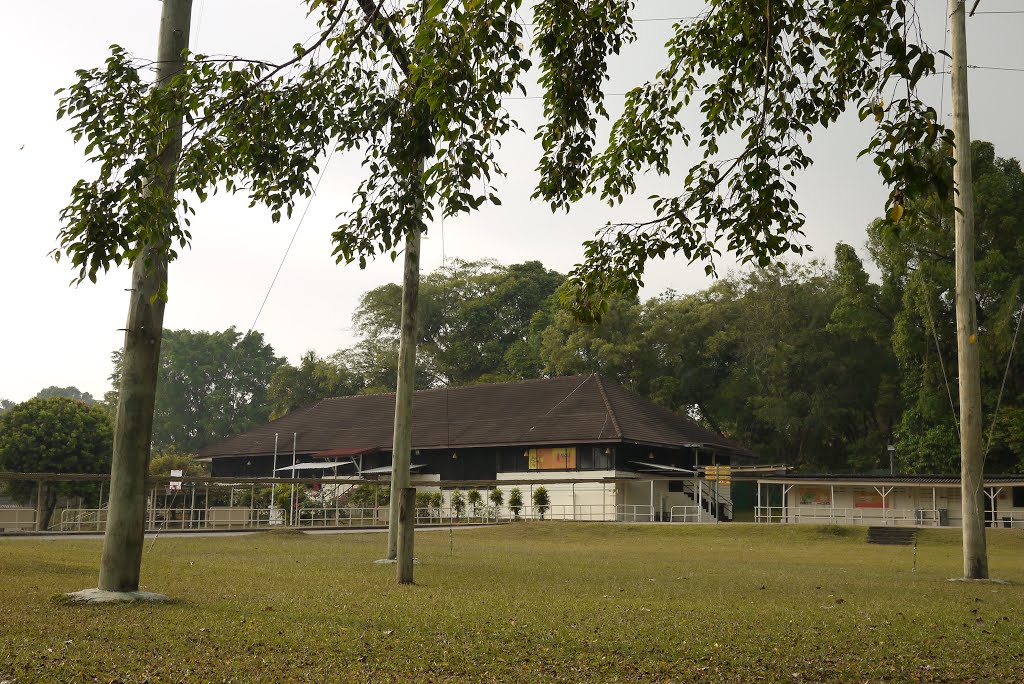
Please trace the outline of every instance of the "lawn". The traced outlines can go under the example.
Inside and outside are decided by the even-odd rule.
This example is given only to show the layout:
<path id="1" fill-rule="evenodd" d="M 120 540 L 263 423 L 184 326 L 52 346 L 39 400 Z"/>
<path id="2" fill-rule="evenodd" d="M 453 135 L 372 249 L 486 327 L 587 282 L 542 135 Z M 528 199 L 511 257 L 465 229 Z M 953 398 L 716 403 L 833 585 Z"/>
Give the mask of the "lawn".
<path id="1" fill-rule="evenodd" d="M 417 585 L 396 586 L 393 567 L 372 565 L 385 544 L 383 534 L 318 535 L 270 534 L 224 538 L 160 538 L 144 557 L 144 588 L 177 598 L 168 605 L 71 606 L 54 602 L 53 594 L 94 586 L 100 541 L 0 539 L 0 681 L 35 682 L 686 682 L 936 681 L 1024 682 L 1024 535 L 1018 530 L 990 531 L 992 575 L 1016 582 L 1010 586 L 946 581 L 960 574 L 959 535 L 956 530 L 926 531 L 921 536 L 915 563 L 912 548 L 868 546 L 860 529 L 735 525 L 707 526 L 540 523 L 417 534 Z"/>

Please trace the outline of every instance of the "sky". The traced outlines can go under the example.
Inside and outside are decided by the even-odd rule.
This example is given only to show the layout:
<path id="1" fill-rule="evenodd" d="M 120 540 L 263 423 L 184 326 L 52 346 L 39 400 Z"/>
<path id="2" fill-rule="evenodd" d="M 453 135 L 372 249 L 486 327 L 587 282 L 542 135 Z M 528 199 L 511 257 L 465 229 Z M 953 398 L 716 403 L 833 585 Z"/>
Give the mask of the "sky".
<path id="1" fill-rule="evenodd" d="M 91 176 L 81 146 L 75 146 L 64 121 L 56 122 L 57 88 L 73 83 L 75 69 L 101 65 L 115 42 L 144 60 L 155 56 L 160 0 L 52 0 L 48 3 L 0 2 L 0 24 L 10 28 L 0 46 L 5 71 L 5 106 L 0 107 L 0 199 L 4 208 L 0 226 L 0 398 L 23 402 L 48 385 L 75 386 L 100 398 L 109 387 L 110 353 L 122 346 L 130 273 L 123 268 L 101 276 L 96 284 L 72 285 L 73 270 L 48 255 L 57 245 L 60 214 L 77 179 Z M 325 356 L 356 341 L 350 320 L 363 291 L 401 279 L 401 260 L 379 259 L 364 269 L 334 263 L 330 235 L 361 177 L 358 157 L 336 155 L 325 169 L 315 198 L 298 204 L 294 219 L 273 225 L 265 209 L 249 209 L 244 198 L 217 197 L 199 207 L 192 226 L 193 244 L 170 266 L 165 328 L 199 330 L 248 329 L 255 323 L 278 354 L 294 362 L 310 348 Z M 695 155 L 681 147 L 670 158 L 675 176 L 642 178 L 635 197 L 612 209 L 591 198 L 566 213 L 553 214 L 545 204 L 530 200 L 540 151 L 532 136 L 542 118 L 540 100 L 515 100 L 506 105 L 526 132 L 506 140 L 499 158 L 509 176 L 497 182 L 502 205 L 433 225 L 423 243 L 422 272 L 433 271 L 445 260 L 494 258 L 506 264 L 539 259 L 549 268 L 565 273 L 582 259 L 581 244 L 608 221 L 650 218 L 646 196 L 675 189 Z M 852 113 L 810 145 L 815 165 L 799 177 L 798 201 L 807 217 L 807 238 L 814 256 L 828 258 L 840 240 L 863 250 L 866 225 L 883 211 L 886 194 L 869 159 L 856 160 L 872 131 Z M 288 57 L 291 44 L 306 41 L 314 31 L 297 0 L 194 0 L 192 50 L 209 54 L 232 54 L 276 60 Z M 1024 108 L 1024 71 L 970 70 L 971 136 L 993 142 L 999 156 L 1024 158 L 1019 114 Z M 703 8 L 701 0 L 637 0 L 638 38 L 612 63 L 608 107 L 613 117 L 621 110 L 621 93 L 660 69 L 674 17 L 691 16 Z M 969 64 L 1024 70 L 1024 1 L 981 0 L 978 15 L 968 20 Z M 678 257 L 652 263 L 646 272 L 644 298 L 672 289 L 685 294 L 711 285 L 702 266 Z M 945 43 L 945 0 L 917 0 L 927 41 L 938 48 Z M 949 117 L 948 76 L 935 76 L 923 87 L 921 95 Z M 257 313 L 293 237 L 294 241 L 257 322 Z"/>

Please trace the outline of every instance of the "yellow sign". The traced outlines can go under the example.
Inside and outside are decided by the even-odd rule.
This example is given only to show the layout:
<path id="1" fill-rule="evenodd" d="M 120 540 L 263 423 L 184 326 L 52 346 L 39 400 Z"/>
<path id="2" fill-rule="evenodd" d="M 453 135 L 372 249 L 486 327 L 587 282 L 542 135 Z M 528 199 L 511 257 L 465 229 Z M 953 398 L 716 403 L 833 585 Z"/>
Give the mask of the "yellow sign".
<path id="1" fill-rule="evenodd" d="M 568 470 L 576 468 L 576 447 L 562 447 L 560 448 L 540 448 L 528 450 L 528 470 Z"/>
<path id="2" fill-rule="evenodd" d="M 731 466 L 725 465 L 717 466 L 713 465 L 705 466 L 705 476 L 707 480 L 716 480 L 724 484 L 729 484 L 731 481 Z"/>

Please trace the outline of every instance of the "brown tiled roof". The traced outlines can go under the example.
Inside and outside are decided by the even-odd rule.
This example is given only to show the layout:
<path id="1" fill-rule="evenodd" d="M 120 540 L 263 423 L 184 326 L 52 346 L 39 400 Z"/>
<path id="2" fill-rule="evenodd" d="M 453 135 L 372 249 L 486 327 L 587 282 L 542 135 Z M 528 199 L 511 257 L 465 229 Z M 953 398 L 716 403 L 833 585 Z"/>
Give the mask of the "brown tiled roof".
<path id="1" fill-rule="evenodd" d="M 595 374 L 516 382 L 416 391 L 413 412 L 413 447 L 418 449 L 585 443 L 635 443 L 670 446 L 701 445 L 728 452 L 750 455 L 745 449 L 686 418 L 654 404 L 614 382 Z M 291 452 L 293 432 L 300 454 L 335 449 L 392 449 L 395 394 L 380 394 L 325 399 L 312 406 L 290 413 L 282 418 L 201 450 L 200 457 L 255 455 L 273 453 L 275 433 L 279 435 L 279 453 Z"/>

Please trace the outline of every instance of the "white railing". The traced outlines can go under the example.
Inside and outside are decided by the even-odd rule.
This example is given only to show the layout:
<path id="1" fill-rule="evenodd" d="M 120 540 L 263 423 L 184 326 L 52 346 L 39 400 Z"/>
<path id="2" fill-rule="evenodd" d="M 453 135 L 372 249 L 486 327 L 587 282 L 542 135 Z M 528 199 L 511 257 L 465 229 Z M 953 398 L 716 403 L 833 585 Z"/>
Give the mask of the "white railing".
<path id="1" fill-rule="evenodd" d="M 101 531 L 105 528 L 107 509 L 66 509 L 61 512 L 59 521 L 57 525 L 59 531 Z"/>
<path id="2" fill-rule="evenodd" d="M 1024 528 L 1024 511 L 996 511 L 993 515 L 993 511 L 986 511 L 986 520 L 992 521 L 990 526 L 1000 528 L 1006 527 L 1013 528 Z"/>
<path id="3" fill-rule="evenodd" d="M 10 507 L 12 508 L 0 508 L 0 529 L 9 530 L 9 529 L 30 530 L 35 528 L 35 522 L 36 510 L 32 508 Z"/>
<path id="4" fill-rule="evenodd" d="M 646 504 L 634 505 L 624 504 L 620 504 L 615 507 L 616 520 L 622 522 L 651 522 L 654 518 L 652 505 Z"/>
<path id="5" fill-rule="evenodd" d="M 733 519 L 733 501 L 727 496 L 723 496 L 722 487 L 716 487 L 714 481 L 704 480 L 698 480 L 698 492 L 700 496 L 700 504 L 708 513 L 713 518 L 729 520 Z M 697 503 L 696 493 L 685 492 Z M 731 492 L 731 487 L 726 489 Z"/>
<path id="6" fill-rule="evenodd" d="M 702 511 L 701 506 L 693 505 L 687 506 L 671 506 L 669 522 L 695 523 L 701 522 L 701 517 Z"/>
<path id="7" fill-rule="evenodd" d="M 384 526 L 388 524 L 386 515 L 381 515 L 381 509 L 370 507 L 322 507 L 318 508 L 303 508 L 298 511 L 296 523 L 301 527 L 361 527 Z"/>
<path id="8" fill-rule="evenodd" d="M 755 508 L 755 523 L 803 523 L 849 525 L 898 526 L 917 526 L 938 527 L 943 521 L 943 517 L 938 509 L 914 509 L 836 508 L 825 506 L 763 506 Z"/>
<path id="9" fill-rule="evenodd" d="M 358 527 L 385 527 L 388 523 L 388 507 L 303 507 L 290 515 L 287 509 L 250 508 L 234 506 L 215 506 L 207 508 L 151 508 L 146 511 L 146 528 L 147 532 L 193 530 L 238 530 L 293 526 L 307 528 Z M 704 511 L 697 505 L 675 506 L 668 511 L 658 511 L 647 504 L 628 505 L 624 504 L 566 504 L 543 507 L 522 505 L 517 516 L 505 507 L 499 510 L 492 506 L 483 506 L 474 511 L 468 507 L 459 512 L 449 507 L 422 507 L 416 509 L 416 523 L 420 525 L 484 524 L 517 520 L 615 521 L 633 523 L 650 522 L 657 519 L 680 523 L 700 522 Z M 54 527 L 60 531 L 103 532 L 106 523 L 108 509 L 65 509 L 60 512 L 59 521 Z M 26 525 L 34 524 L 34 509 L 2 509 L 24 511 Z"/>

